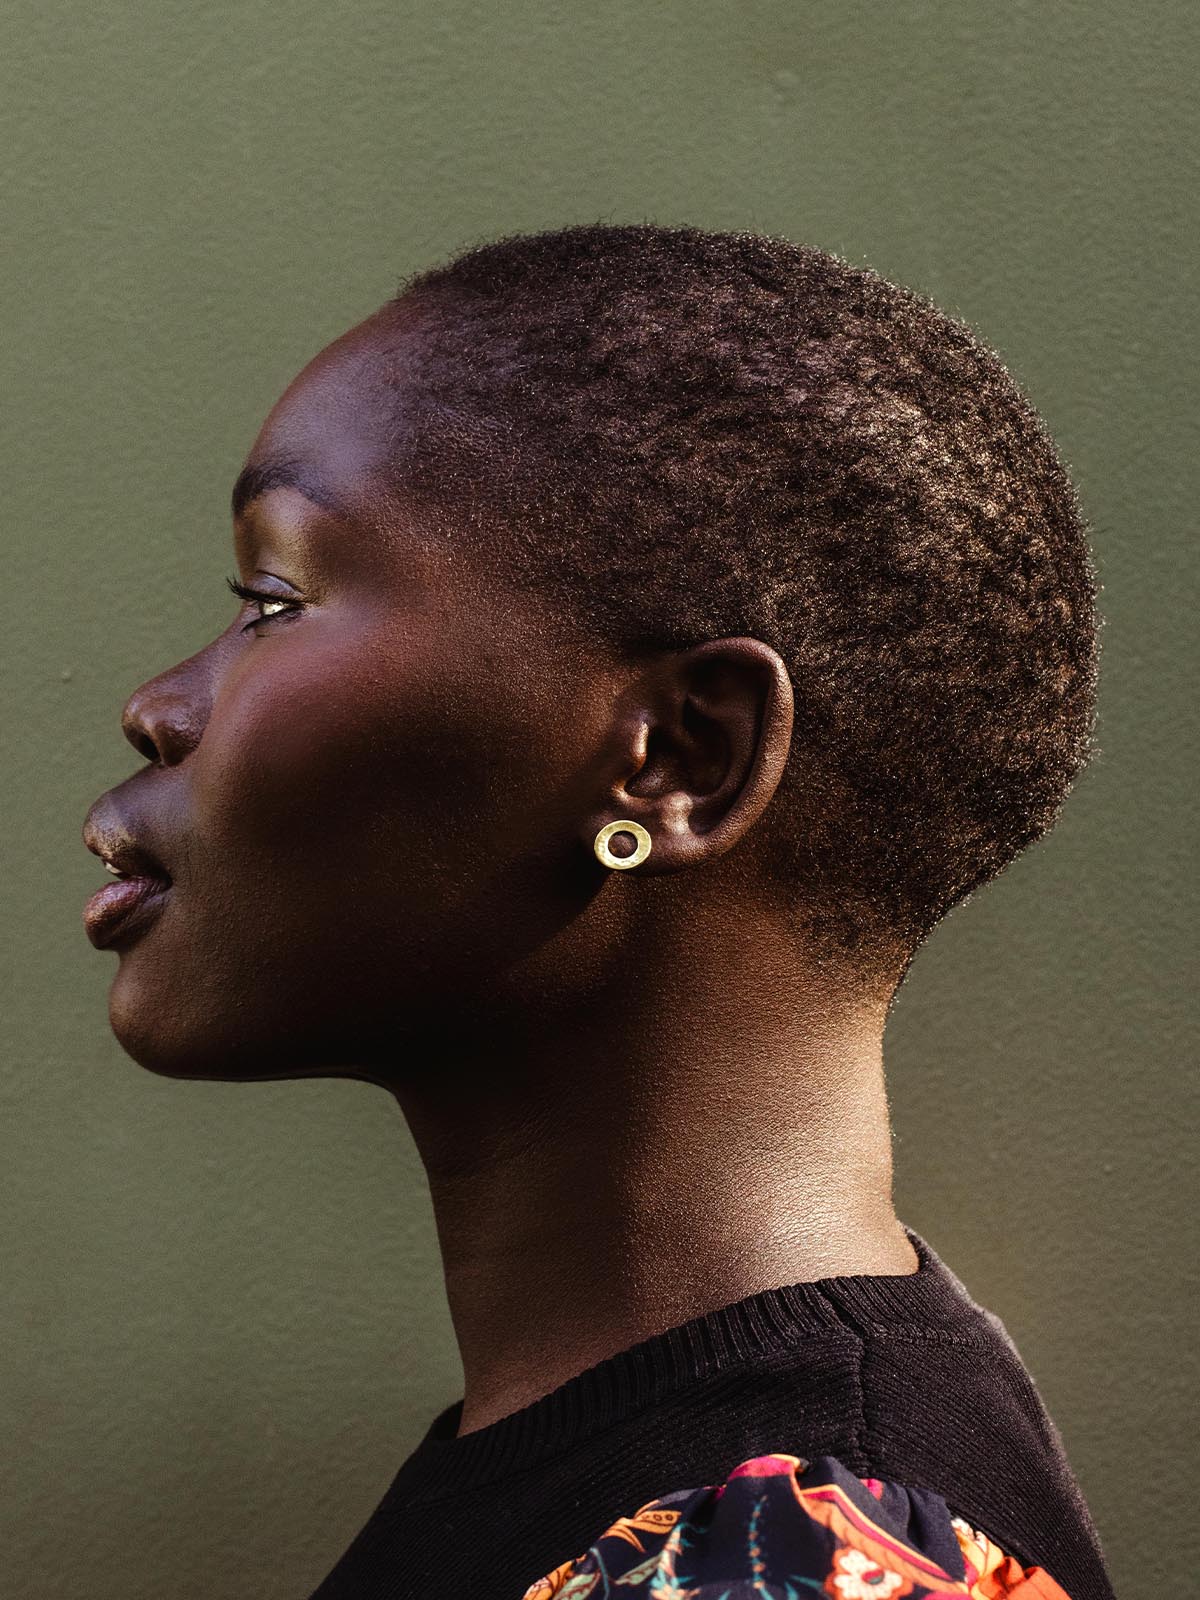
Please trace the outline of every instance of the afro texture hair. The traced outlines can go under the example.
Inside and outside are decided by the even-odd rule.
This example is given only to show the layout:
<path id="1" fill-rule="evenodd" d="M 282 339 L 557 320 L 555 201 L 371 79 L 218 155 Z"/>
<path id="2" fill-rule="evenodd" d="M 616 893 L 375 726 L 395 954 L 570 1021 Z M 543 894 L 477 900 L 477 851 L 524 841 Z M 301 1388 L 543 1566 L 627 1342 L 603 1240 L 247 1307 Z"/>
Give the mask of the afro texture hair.
<path id="1" fill-rule="evenodd" d="M 917 948 L 943 915 L 1048 830 L 1093 748 L 1100 592 L 1076 493 L 1046 427 L 993 350 L 927 298 L 815 247 L 762 236 L 643 225 L 589 225 L 492 242 L 407 282 L 396 302 L 421 308 L 420 387 L 428 423 L 411 450 L 410 475 L 501 551 L 510 577 L 533 587 L 620 648 L 656 650 L 749 633 L 779 651 L 793 680 L 796 712 L 789 766 L 765 816 L 772 879 L 786 891 L 797 929 L 817 954 L 863 973 L 902 975 Z"/>

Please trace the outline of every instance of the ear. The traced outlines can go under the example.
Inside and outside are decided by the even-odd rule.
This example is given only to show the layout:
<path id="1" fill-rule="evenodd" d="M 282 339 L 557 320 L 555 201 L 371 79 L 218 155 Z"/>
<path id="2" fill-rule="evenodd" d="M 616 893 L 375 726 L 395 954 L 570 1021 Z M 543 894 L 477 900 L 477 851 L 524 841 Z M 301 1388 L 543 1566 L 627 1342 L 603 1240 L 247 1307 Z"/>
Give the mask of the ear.
<path id="1" fill-rule="evenodd" d="M 752 637 L 718 639 L 662 657 L 622 699 L 620 726 L 614 730 L 611 784 L 603 803 L 585 822 L 589 853 L 598 830 L 617 820 L 632 820 L 648 830 L 651 853 L 629 873 L 645 875 L 677 871 L 715 860 L 733 847 L 759 818 L 778 787 L 790 750 L 793 715 L 792 685 L 782 658 L 771 647 Z M 634 836 L 618 833 L 610 839 L 611 854 L 620 857 L 634 854 Z"/>

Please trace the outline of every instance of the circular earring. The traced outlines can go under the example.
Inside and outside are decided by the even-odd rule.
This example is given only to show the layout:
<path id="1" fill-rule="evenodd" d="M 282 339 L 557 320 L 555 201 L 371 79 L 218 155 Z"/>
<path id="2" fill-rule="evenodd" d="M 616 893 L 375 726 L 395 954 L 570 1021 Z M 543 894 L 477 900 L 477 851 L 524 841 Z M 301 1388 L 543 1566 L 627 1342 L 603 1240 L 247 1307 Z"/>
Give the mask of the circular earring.
<path id="1" fill-rule="evenodd" d="M 649 856 L 652 845 L 651 836 L 643 826 L 632 820 L 618 820 L 605 825 L 597 834 L 593 846 L 596 857 L 604 866 L 619 870 L 627 870 L 637 866 Z M 627 857 L 619 857 L 612 854 L 609 848 L 609 841 L 616 833 L 626 833 L 632 836 L 636 843 L 636 850 Z"/>

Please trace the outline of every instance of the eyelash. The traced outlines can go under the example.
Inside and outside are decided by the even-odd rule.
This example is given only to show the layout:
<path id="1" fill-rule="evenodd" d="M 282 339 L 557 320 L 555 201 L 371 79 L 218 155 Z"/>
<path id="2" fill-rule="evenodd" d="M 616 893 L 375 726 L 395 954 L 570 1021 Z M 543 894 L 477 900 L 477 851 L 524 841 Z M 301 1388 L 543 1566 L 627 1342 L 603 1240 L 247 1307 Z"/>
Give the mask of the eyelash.
<path id="1" fill-rule="evenodd" d="M 284 609 L 269 616 L 258 616 L 245 625 L 242 630 L 244 632 L 262 623 L 273 621 L 280 616 L 300 610 L 299 605 L 280 596 L 256 590 L 242 584 L 228 575 L 225 580 L 229 588 L 236 596 L 252 603 L 281 605 Z"/>

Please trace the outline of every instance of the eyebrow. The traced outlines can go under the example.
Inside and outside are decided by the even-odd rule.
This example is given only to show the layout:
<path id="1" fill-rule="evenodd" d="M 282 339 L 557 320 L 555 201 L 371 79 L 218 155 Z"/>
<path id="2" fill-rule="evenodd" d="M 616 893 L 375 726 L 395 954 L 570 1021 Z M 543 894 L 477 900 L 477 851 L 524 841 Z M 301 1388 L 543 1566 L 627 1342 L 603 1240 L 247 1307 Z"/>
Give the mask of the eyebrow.
<path id="1" fill-rule="evenodd" d="M 345 505 L 321 481 L 295 460 L 278 458 L 248 464 L 240 473 L 234 485 L 231 498 L 231 509 L 234 520 L 238 519 L 252 501 L 277 488 L 293 488 L 315 504 L 336 514 L 346 515 Z"/>

